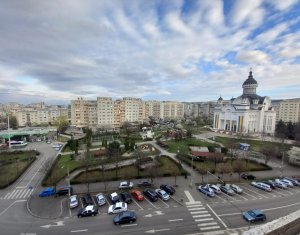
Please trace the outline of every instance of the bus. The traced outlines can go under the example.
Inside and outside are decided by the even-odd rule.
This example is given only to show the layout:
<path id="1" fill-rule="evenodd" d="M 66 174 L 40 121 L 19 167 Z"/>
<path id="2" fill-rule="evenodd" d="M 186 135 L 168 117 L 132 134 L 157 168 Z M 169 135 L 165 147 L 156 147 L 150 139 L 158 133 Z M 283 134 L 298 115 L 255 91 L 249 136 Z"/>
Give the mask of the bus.
<path id="1" fill-rule="evenodd" d="M 10 145 L 12 148 L 25 147 L 27 146 L 27 143 L 23 141 L 18 141 L 12 140 L 11 142 L 10 140 Z"/>

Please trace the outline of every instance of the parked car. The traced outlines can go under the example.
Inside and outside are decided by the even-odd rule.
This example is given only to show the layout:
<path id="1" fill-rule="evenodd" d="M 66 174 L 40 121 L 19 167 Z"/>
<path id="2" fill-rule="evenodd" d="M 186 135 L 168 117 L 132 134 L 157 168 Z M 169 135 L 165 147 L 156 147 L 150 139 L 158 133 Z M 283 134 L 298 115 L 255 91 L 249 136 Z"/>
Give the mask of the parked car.
<path id="1" fill-rule="evenodd" d="M 253 181 L 252 183 L 251 181 L 251 185 L 255 187 L 265 191 L 270 192 L 272 191 L 271 187 L 267 184 L 261 182 L 257 182 Z"/>
<path id="2" fill-rule="evenodd" d="M 79 217 L 94 216 L 98 214 L 98 210 L 96 206 L 92 205 L 89 205 L 85 207 L 80 209 L 78 212 L 77 216 Z"/>
<path id="3" fill-rule="evenodd" d="M 239 186 L 234 184 L 230 184 L 230 187 L 235 193 L 240 194 L 243 192 L 243 189 L 239 187 Z"/>
<path id="4" fill-rule="evenodd" d="M 116 204 L 109 206 L 108 210 L 108 214 L 114 214 L 119 213 L 123 211 L 127 211 L 127 203 L 123 202 L 117 202 Z"/>
<path id="5" fill-rule="evenodd" d="M 132 190 L 131 193 L 134 198 L 138 201 L 143 201 L 144 199 L 144 197 L 141 191 L 137 190 Z"/>
<path id="6" fill-rule="evenodd" d="M 163 190 L 164 189 L 156 189 L 155 192 L 157 193 L 158 197 L 165 201 L 169 200 L 170 199 L 170 195 Z"/>
<path id="7" fill-rule="evenodd" d="M 81 197 L 82 202 L 85 207 L 89 205 L 94 205 L 94 203 L 91 195 L 88 193 L 89 194 L 85 194 L 85 195 Z"/>
<path id="8" fill-rule="evenodd" d="M 124 199 L 122 200 L 128 204 L 132 203 L 132 195 L 131 197 L 130 193 L 126 192 L 122 192 L 121 194 L 121 198 Z"/>
<path id="9" fill-rule="evenodd" d="M 143 193 L 149 200 L 153 202 L 158 200 L 158 196 L 155 191 L 149 188 L 146 188 L 143 192 Z"/>
<path id="10" fill-rule="evenodd" d="M 142 181 L 138 183 L 138 186 L 141 187 L 151 187 L 152 185 L 152 183 L 148 181 Z"/>
<path id="11" fill-rule="evenodd" d="M 287 185 L 287 187 L 294 187 L 294 184 L 290 181 L 286 179 L 280 179 L 283 183 Z"/>
<path id="12" fill-rule="evenodd" d="M 293 183 L 294 186 L 300 186 L 300 182 L 296 179 L 288 177 L 286 177 L 282 178 L 288 180 Z"/>
<path id="13" fill-rule="evenodd" d="M 71 209 L 76 208 L 79 204 L 78 200 L 77 195 L 72 195 L 71 197 L 70 195 L 68 202 L 69 202 L 69 206 Z"/>
<path id="14" fill-rule="evenodd" d="M 245 179 L 246 180 L 253 180 L 257 178 L 253 175 L 248 173 L 243 173 L 242 175 L 241 173 L 241 178 Z"/>
<path id="15" fill-rule="evenodd" d="M 221 185 L 220 188 L 220 190 L 228 195 L 233 196 L 235 194 L 233 190 L 231 189 L 230 185 L 226 184 L 225 185 Z"/>
<path id="16" fill-rule="evenodd" d="M 276 179 L 274 180 L 276 187 L 283 189 L 287 189 L 287 185 L 283 183 L 283 182 L 278 179 Z"/>
<path id="17" fill-rule="evenodd" d="M 134 186 L 133 182 L 126 181 L 122 181 L 121 183 L 120 181 L 119 189 L 129 189 L 133 188 L 133 184 Z"/>
<path id="18" fill-rule="evenodd" d="M 267 181 L 263 181 L 262 183 L 266 184 L 270 186 L 272 190 L 276 189 L 276 187 L 275 183 L 271 180 Z"/>
<path id="19" fill-rule="evenodd" d="M 39 197 L 46 197 L 51 196 L 55 194 L 55 189 L 53 187 L 49 187 L 45 189 L 40 192 Z"/>
<path id="20" fill-rule="evenodd" d="M 207 184 L 207 186 L 211 188 L 214 192 L 216 194 L 221 194 L 221 190 L 220 189 L 217 185 L 211 184 Z"/>
<path id="21" fill-rule="evenodd" d="M 248 210 L 250 211 L 243 212 L 243 217 L 246 221 L 250 223 L 258 221 L 264 221 L 266 220 L 266 216 L 261 210 L 257 209 L 252 209 L 254 210 Z"/>
<path id="22" fill-rule="evenodd" d="M 62 186 L 64 187 L 59 187 L 56 191 L 56 195 L 61 196 L 70 194 L 71 196 L 73 193 L 73 188 L 68 186 Z"/>
<path id="23" fill-rule="evenodd" d="M 170 195 L 171 195 L 175 194 L 176 190 L 171 186 L 167 184 L 161 184 L 160 187 L 162 189 Z"/>
<path id="24" fill-rule="evenodd" d="M 209 185 L 200 185 L 199 187 L 198 185 L 198 190 L 204 194 L 208 196 L 213 197 L 215 196 L 214 190 L 209 187 L 207 186 Z"/>
<path id="25" fill-rule="evenodd" d="M 103 194 L 101 193 L 100 193 L 96 195 L 97 204 L 100 206 L 104 205 L 105 203 L 106 205 L 106 200 Z"/>
<path id="26" fill-rule="evenodd" d="M 113 204 L 118 203 L 116 202 L 120 202 L 120 200 L 119 195 L 115 192 L 111 193 L 110 192 L 109 197 L 110 199 Z"/>
<path id="27" fill-rule="evenodd" d="M 113 219 L 114 224 L 118 225 L 120 224 L 131 223 L 136 221 L 136 217 L 135 212 L 131 211 L 124 211 L 126 212 L 122 212 L 115 216 Z"/>

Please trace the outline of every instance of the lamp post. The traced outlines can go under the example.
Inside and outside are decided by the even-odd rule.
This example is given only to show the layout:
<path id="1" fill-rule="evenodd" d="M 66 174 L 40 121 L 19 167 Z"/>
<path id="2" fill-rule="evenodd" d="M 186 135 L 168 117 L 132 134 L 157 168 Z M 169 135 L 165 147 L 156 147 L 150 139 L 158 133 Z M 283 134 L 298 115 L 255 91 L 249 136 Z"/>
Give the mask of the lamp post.
<path id="1" fill-rule="evenodd" d="M 71 196 L 71 192 L 70 188 L 71 188 L 70 180 L 70 176 L 69 167 L 67 167 L 67 176 L 68 190 L 68 196 L 70 197 Z M 60 167 L 63 168 L 64 168 L 64 166 Z"/>
<path id="2" fill-rule="evenodd" d="M 193 181 L 193 171 L 194 173 L 193 164 L 193 160 L 194 156 L 192 156 L 192 160 L 191 167 L 192 168 L 190 182 L 190 187 L 192 187 Z"/>

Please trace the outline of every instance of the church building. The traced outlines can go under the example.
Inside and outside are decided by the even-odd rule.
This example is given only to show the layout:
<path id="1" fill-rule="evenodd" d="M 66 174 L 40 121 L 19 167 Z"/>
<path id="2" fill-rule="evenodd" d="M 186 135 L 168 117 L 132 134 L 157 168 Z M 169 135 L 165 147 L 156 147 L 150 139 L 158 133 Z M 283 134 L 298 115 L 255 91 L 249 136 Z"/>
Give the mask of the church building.
<path id="1" fill-rule="evenodd" d="M 252 134 L 256 133 L 274 135 L 275 131 L 276 113 L 271 106 L 271 101 L 269 97 L 265 96 L 263 97 L 256 94 L 256 89 L 258 85 L 257 81 L 253 77 L 251 68 L 249 74 L 249 75 L 242 85 L 243 90 L 243 94 L 236 98 L 232 98 L 230 104 L 224 105 L 221 96 L 218 100 L 218 104 L 214 110 L 214 120 L 213 125 L 214 129 L 218 130 L 222 130 L 230 132 L 240 133 L 247 134 Z"/>

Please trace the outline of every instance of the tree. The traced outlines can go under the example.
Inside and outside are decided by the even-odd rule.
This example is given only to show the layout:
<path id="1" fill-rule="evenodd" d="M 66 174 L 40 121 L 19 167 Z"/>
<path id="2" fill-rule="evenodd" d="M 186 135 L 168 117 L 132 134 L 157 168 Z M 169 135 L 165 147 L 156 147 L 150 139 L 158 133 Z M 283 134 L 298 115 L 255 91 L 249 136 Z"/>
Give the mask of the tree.
<path id="1" fill-rule="evenodd" d="M 287 138 L 290 139 L 295 139 L 295 135 L 294 128 L 295 130 L 295 126 L 291 121 L 289 122 L 288 123 L 286 128 L 287 130 L 286 129 L 287 133 Z"/>
<path id="2" fill-rule="evenodd" d="M 114 161 L 115 165 L 116 178 L 118 178 L 118 171 L 119 163 L 121 152 L 120 146 L 119 142 L 115 141 L 114 141 L 110 143 L 109 144 L 107 149 L 109 157 Z"/>
<path id="3" fill-rule="evenodd" d="M 235 160 L 232 166 L 234 172 L 238 173 L 239 179 L 240 182 L 240 177 L 241 173 L 247 171 L 247 167 L 245 161 L 241 160 L 243 159 L 238 159 L 236 160 Z"/>
<path id="4" fill-rule="evenodd" d="M 144 152 L 139 149 L 136 149 L 133 154 L 133 155 L 136 160 L 136 165 L 138 173 L 138 178 L 140 175 L 140 170 L 141 158 L 142 160 L 145 156 Z"/>
<path id="5" fill-rule="evenodd" d="M 265 145 L 261 147 L 260 151 L 265 157 L 265 164 L 267 164 L 269 160 L 273 157 L 279 156 L 278 155 L 278 148 L 275 147 L 274 149 L 274 146 Z"/>
<path id="6" fill-rule="evenodd" d="M 287 134 L 287 129 L 285 123 L 281 120 L 280 119 L 276 125 L 275 130 L 275 136 L 284 140 L 286 138 Z"/>
<path id="7" fill-rule="evenodd" d="M 84 161 L 85 171 L 85 182 L 87 185 L 87 193 L 89 193 L 89 188 L 90 182 L 87 176 L 88 176 L 88 174 L 91 158 L 90 148 L 88 144 L 86 146 L 86 152 Z"/>
<path id="8" fill-rule="evenodd" d="M 130 139 L 130 149 L 132 152 L 135 148 L 135 139 Z"/>
<path id="9" fill-rule="evenodd" d="M 217 165 L 216 172 L 222 175 L 222 179 L 223 178 L 223 174 L 232 173 L 232 168 L 231 163 L 221 163 Z"/>
<path id="10" fill-rule="evenodd" d="M 69 124 L 66 116 L 61 116 L 59 117 L 55 120 L 53 124 L 57 127 L 58 133 L 62 133 L 66 131 L 65 130 L 68 128 Z"/>
<path id="11" fill-rule="evenodd" d="M 130 150 L 130 142 L 128 137 L 126 137 L 124 141 L 124 146 L 126 151 Z"/>
<path id="12" fill-rule="evenodd" d="M 191 138 L 192 136 L 192 130 L 189 128 L 187 131 L 186 136 L 187 134 L 187 138 Z"/>
<path id="13" fill-rule="evenodd" d="M 129 137 L 129 136 L 131 132 L 132 127 L 131 123 L 126 121 L 126 122 L 123 123 L 122 128 L 124 131 L 127 137 Z"/>

